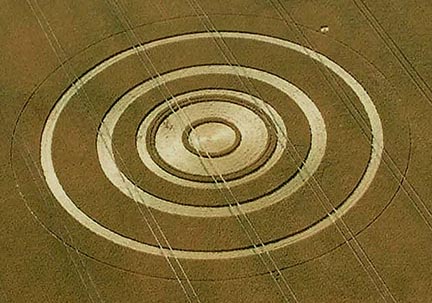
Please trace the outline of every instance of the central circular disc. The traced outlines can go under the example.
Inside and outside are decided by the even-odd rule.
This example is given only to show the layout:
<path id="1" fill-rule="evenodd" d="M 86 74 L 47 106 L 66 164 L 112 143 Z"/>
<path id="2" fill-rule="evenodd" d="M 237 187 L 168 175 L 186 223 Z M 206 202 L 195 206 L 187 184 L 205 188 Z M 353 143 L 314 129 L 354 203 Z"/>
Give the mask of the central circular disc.
<path id="1" fill-rule="evenodd" d="M 196 153 L 204 157 L 220 157 L 230 153 L 237 147 L 240 140 L 239 136 L 239 132 L 234 129 L 234 127 L 223 122 L 202 122 L 190 128 L 185 146 L 192 152 Z"/>

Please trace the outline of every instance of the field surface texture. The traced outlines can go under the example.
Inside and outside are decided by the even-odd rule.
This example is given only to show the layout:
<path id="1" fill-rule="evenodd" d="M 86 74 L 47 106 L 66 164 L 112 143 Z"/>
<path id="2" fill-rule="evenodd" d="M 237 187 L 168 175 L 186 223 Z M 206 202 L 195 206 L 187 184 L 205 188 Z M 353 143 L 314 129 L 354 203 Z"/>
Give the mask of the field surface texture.
<path id="1" fill-rule="evenodd" d="M 432 302 L 432 2 L 427 0 L 331 0 L 245 0 L 223 1 L 197 0 L 80 0 L 74 1 L 2 0 L 0 16 L 0 302 L 126 302 Z"/>

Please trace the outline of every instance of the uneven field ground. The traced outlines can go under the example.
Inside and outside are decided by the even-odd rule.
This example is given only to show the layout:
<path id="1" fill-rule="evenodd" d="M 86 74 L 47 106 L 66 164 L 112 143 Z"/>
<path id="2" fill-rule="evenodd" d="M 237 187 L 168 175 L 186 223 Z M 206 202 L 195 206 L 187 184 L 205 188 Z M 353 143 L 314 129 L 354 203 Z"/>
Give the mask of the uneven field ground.
<path id="1" fill-rule="evenodd" d="M 223 1 L 195 0 L 97 0 L 87 1 L 5 0 L 0 3 L 0 302 L 428 302 L 432 301 L 432 19 L 432 2 L 427 0 L 383 1 L 361 0 L 245 0 Z"/>

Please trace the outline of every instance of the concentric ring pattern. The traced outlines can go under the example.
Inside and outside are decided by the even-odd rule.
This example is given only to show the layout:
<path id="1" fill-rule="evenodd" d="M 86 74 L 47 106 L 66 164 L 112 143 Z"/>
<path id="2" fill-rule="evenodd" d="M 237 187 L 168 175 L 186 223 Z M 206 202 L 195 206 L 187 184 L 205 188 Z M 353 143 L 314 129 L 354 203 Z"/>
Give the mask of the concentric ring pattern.
<path id="1" fill-rule="evenodd" d="M 83 242 L 75 244 L 84 251 L 88 248 L 84 242 L 93 240 L 144 259 L 168 256 L 201 265 L 204 262 L 227 262 L 231 266 L 265 252 L 286 256 L 288 251 L 299 251 L 304 243 L 316 245 L 317 250 L 325 251 L 344 242 L 335 230 L 334 224 L 337 220 L 352 220 L 354 228 L 359 231 L 381 211 L 386 201 L 380 202 L 371 208 L 372 212 L 360 217 L 358 211 L 372 202 L 374 178 L 380 178 L 384 148 L 388 145 L 384 142 L 383 120 L 369 91 L 354 76 L 334 59 L 292 41 L 264 34 L 233 31 L 182 33 L 121 50 L 87 69 L 65 91 L 59 90 L 58 98 L 29 102 L 29 106 L 40 106 L 40 126 L 31 131 L 26 123 L 27 114 L 24 112 L 17 130 L 26 133 L 56 208 L 48 210 L 42 206 L 31 206 L 54 232 L 57 224 L 50 221 L 53 216 L 67 217 L 78 233 L 86 233 Z M 352 118 L 347 109 L 332 102 L 335 97 L 322 78 L 317 77 L 318 71 L 326 71 L 353 101 L 359 114 L 364 119 L 367 130 L 347 130 Z M 266 62 L 240 55 L 237 63 L 213 55 L 219 51 L 214 39 L 224 39 L 238 52 L 255 47 L 267 50 L 272 60 L 280 63 Z M 149 215 L 157 222 L 156 229 L 168 243 L 156 243 L 158 237 L 142 227 L 142 217 Z M 185 50 L 196 45 L 206 45 L 195 57 L 169 56 L 170 50 Z M 247 220 L 260 236 L 259 241 L 247 238 L 238 221 Z M 154 62 L 163 62 L 160 67 L 146 74 L 140 56 L 154 58 Z M 349 147 L 343 143 L 355 138 L 364 143 Z M 28 194 L 35 190 L 24 185 L 26 182 L 24 178 L 19 182 Z M 324 196 L 332 206 L 329 210 L 320 203 Z M 322 84 L 306 81 L 312 77 L 323 80 Z M 183 234 L 191 234 L 195 241 L 187 240 Z M 89 253 L 98 258 L 105 258 L 95 251 Z M 107 260 L 123 267 L 121 261 Z"/>

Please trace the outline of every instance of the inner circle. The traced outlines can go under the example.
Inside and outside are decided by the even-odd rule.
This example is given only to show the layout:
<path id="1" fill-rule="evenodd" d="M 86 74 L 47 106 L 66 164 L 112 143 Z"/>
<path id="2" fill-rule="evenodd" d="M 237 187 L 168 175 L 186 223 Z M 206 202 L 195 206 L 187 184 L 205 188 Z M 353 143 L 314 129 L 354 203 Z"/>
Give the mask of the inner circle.
<path id="1" fill-rule="evenodd" d="M 236 134 L 234 130 L 228 126 L 222 123 L 218 122 L 212 122 L 208 123 L 204 123 L 192 129 L 188 137 L 188 143 L 202 155 L 216 155 L 222 153 L 226 150 L 231 150 L 236 140 Z"/>
<path id="2" fill-rule="evenodd" d="M 232 185 L 236 182 L 244 183 L 267 171 L 279 158 L 284 149 L 283 138 L 278 138 L 278 134 L 271 117 L 276 117 L 278 125 L 283 125 L 283 121 L 273 109 L 268 109 L 264 102 L 253 96 L 240 92 L 221 89 L 203 89 L 178 95 L 154 108 L 144 119 L 138 128 L 136 144 L 140 158 L 147 167 L 160 176 L 171 182 L 191 187 L 214 188 L 214 180 L 224 180 Z M 237 131 L 235 146 L 222 157 L 201 157 L 198 151 L 188 143 L 188 129 L 192 129 L 202 122 L 220 122 L 230 125 L 232 129 Z M 179 107 L 173 113 L 170 109 L 175 106 Z M 187 117 L 184 121 L 180 117 Z M 249 155 L 246 159 L 245 154 Z"/>
<path id="3" fill-rule="evenodd" d="M 231 153 L 237 148 L 241 140 L 241 135 L 239 130 L 231 123 L 222 119 L 216 119 L 197 121 L 189 126 L 186 130 L 183 137 L 183 142 L 186 148 L 193 153 L 201 157 L 210 157 L 212 158 L 221 157 Z"/>

